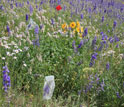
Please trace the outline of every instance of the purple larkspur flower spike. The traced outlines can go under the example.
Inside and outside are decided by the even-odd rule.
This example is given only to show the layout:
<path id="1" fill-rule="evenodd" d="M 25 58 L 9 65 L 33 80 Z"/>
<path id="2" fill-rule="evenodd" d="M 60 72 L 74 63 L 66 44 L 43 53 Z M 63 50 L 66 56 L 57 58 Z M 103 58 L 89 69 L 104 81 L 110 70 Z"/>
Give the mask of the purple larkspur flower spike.
<path id="1" fill-rule="evenodd" d="M 44 93 L 43 96 L 46 96 L 44 95 L 49 94 L 49 89 L 50 91 L 49 85 L 47 84 L 44 89 Z"/>
<path id="2" fill-rule="evenodd" d="M 110 67 L 109 62 L 106 64 L 106 70 L 109 70 Z"/>
<path id="3" fill-rule="evenodd" d="M 83 40 L 81 40 L 80 43 L 77 48 L 81 48 L 81 47 L 83 44 Z"/>
<path id="4" fill-rule="evenodd" d="M 119 94 L 119 92 L 116 92 L 117 99 L 118 97 L 120 100 L 121 96 Z"/>
<path id="5" fill-rule="evenodd" d="M 81 19 L 83 19 L 83 14 L 81 14 Z"/>
<path id="6" fill-rule="evenodd" d="M 36 26 L 34 32 L 36 34 L 40 33 L 39 32 L 39 28 L 40 27 Z"/>
<path id="7" fill-rule="evenodd" d="M 33 8 L 32 5 L 29 6 L 30 14 L 34 13 L 33 12 Z"/>
<path id="8" fill-rule="evenodd" d="M 10 76 L 8 75 L 10 71 L 8 70 L 7 66 L 4 66 L 3 69 L 3 83 L 4 91 L 7 92 L 9 87 L 11 86 L 11 83 Z"/>
<path id="9" fill-rule="evenodd" d="M 26 14 L 26 21 L 28 21 L 28 14 Z"/>
<path id="10" fill-rule="evenodd" d="M 114 20 L 113 27 L 114 28 L 115 28 L 117 24 L 116 20 L 115 22 Z"/>

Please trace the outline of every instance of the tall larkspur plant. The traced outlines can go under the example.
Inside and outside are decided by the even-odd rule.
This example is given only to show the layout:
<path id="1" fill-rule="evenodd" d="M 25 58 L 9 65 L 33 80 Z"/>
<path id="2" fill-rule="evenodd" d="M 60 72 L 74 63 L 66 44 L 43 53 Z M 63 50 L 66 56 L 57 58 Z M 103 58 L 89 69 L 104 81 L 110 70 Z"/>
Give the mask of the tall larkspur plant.
<path id="1" fill-rule="evenodd" d="M 3 87 L 5 92 L 8 92 L 8 90 L 11 86 L 11 82 L 9 74 L 10 71 L 9 71 L 7 66 L 4 66 L 3 69 Z"/>

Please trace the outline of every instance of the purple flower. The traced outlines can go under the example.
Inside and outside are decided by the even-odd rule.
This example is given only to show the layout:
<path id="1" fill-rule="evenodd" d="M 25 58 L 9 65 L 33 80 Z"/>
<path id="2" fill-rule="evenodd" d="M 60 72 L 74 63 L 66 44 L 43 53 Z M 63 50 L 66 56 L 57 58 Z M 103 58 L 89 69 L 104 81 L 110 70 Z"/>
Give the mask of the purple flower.
<path id="1" fill-rule="evenodd" d="M 65 12 L 66 8 L 66 5 L 64 5 L 63 9 Z"/>
<path id="2" fill-rule="evenodd" d="M 54 25 L 54 21 L 52 17 L 51 22 L 51 24 Z"/>
<path id="3" fill-rule="evenodd" d="M 102 32 L 99 34 L 103 35 L 105 33 Z"/>
<path id="4" fill-rule="evenodd" d="M 11 83 L 10 76 L 8 75 L 10 71 L 8 70 L 7 66 L 4 66 L 3 69 L 3 84 L 4 90 L 6 93 L 8 89 L 11 85 Z"/>
<path id="5" fill-rule="evenodd" d="M 101 51 L 103 49 L 104 43 L 102 41 L 101 44 L 98 50 L 99 51 Z"/>
<path id="6" fill-rule="evenodd" d="M 34 13 L 33 12 L 33 7 L 31 5 L 29 6 L 30 14 Z"/>
<path id="7" fill-rule="evenodd" d="M 88 30 L 89 29 L 85 28 L 84 33 L 82 37 L 86 36 L 88 34 Z"/>
<path id="8" fill-rule="evenodd" d="M 48 84 L 47 84 L 44 89 L 44 93 L 43 96 L 46 96 L 44 95 L 49 94 L 49 89 L 50 89 Z"/>
<path id="9" fill-rule="evenodd" d="M 7 31 L 9 34 L 10 30 L 10 29 L 8 25 L 7 26 Z"/>
<path id="10" fill-rule="evenodd" d="M 119 48 L 119 44 L 118 45 L 117 43 L 116 48 Z"/>
<path id="11" fill-rule="evenodd" d="M 116 36 L 114 36 L 115 43 L 116 42 L 120 41 L 118 40 L 120 39 Z"/>
<path id="12" fill-rule="evenodd" d="M 40 46 L 39 39 L 40 38 L 37 39 L 32 41 L 34 46 L 37 45 L 35 46 Z"/>
<path id="13" fill-rule="evenodd" d="M 92 67 L 93 65 L 94 63 L 95 65 L 95 60 L 97 59 L 97 55 L 99 54 L 95 53 L 93 55 L 92 53 L 91 60 L 89 66 Z"/>
<path id="14" fill-rule="evenodd" d="M 83 44 L 83 40 L 81 40 L 80 43 L 77 48 L 81 48 L 81 47 Z"/>
<path id="15" fill-rule="evenodd" d="M 28 21 L 28 14 L 26 14 L 26 21 Z"/>
<path id="16" fill-rule="evenodd" d="M 27 1 L 27 5 L 29 5 L 29 1 Z"/>
<path id="17" fill-rule="evenodd" d="M 114 20 L 113 27 L 114 28 L 115 28 L 117 24 L 116 20 L 115 22 Z"/>
<path id="18" fill-rule="evenodd" d="M 38 5 L 36 5 L 36 9 L 38 9 Z"/>
<path id="19" fill-rule="evenodd" d="M 81 19 L 83 19 L 83 14 L 81 14 Z"/>
<path id="20" fill-rule="evenodd" d="M 36 34 L 40 33 L 39 32 L 39 28 L 40 27 L 36 26 L 34 32 Z"/>
<path id="21" fill-rule="evenodd" d="M 92 55 L 92 59 L 91 60 L 97 59 L 97 53 L 95 53 Z"/>
<path id="22" fill-rule="evenodd" d="M 117 99 L 118 97 L 120 100 L 121 96 L 119 94 L 119 92 L 116 92 Z"/>
<path id="23" fill-rule="evenodd" d="M 106 64 L 106 70 L 109 70 L 110 67 L 109 62 Z"/>
<path id="24" fill-rule="evenodd" d="M 100 21 L 104 22 L 104 16 L 102 16 L 102 20 Z"/>
<path id="25" fill-rule="evenodd" d="M 124 11 L 123 10 L 122 6 L 120 9 L 120 12 Z"/>
<path id="26" fill-rule="evenodd" d="M 2 4 L 0 7 L 0 10 L 4 10 L 4 6 Z"/>
<path id="27" fill-rule="evenodd" d="M 18 7 L 18 3 L 17 2 L 15 3 L 16 7 Z"/>
<path id="28" fill-rule="evenodd" d="M 96 9 L 96 5 L 95 3 L 93 10 L 94 12 Z"/>
<path id="29" fill-rule="evenodd" d="M 41 6 L 43 3 L 43 1 L 41 1 L 40 4 Z"/>
<path id="30" fill-rule="evenodd" d="M 104 12 L 105 13 L 108 11 L 105 9 Z"/>
<path id="31" fill-rule="evenodd" d="M 10 8 L 13 9 L 13 4 L 10 4 Z"/>
<path id="32" fill-rule="evenodd" d="M 58 0 L 58 5 L 62 4 L 61 3 L 61 0 Z"/>

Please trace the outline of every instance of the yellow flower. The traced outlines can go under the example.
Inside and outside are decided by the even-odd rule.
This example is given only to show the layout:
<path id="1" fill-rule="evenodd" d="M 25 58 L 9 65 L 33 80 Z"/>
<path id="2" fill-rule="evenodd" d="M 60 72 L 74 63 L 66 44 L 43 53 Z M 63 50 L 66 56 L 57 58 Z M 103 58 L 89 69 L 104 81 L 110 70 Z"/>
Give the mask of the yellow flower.
<path id="1" fill-rule="evenodd" d="M 85 31 L 84 30 L 82 26 L 81 29 L 81 33 Z"/>
<path id="2" fill-rule="evenodd" d="M 76 30 L 79 34 L 80 31 L 80 28 L 78 27 L 77 26 Z"/>
<path id="3" fill-rule="evenodd" d="M 79 35 L 82 39 L 82 33 L 81 33 Z"/>
<path id="4" fill-rule="evenodd" d="M 63 25 L 62 23 L 62 29 L 65 29 L 67 25 L 66 24 L 65 22 Z"/>
<path id="5" fill-rule="evenodd" d="M 77 27 L 80 27 L 80 24 L 78 20 L 76 24 L 77 24 Z"/>
<path id="6" fill-rule="evenodd" d="M 70 27 L 74 29 L 76 27 L 76 23 L 75 22 L 71 22 L 70 25 Z"/>

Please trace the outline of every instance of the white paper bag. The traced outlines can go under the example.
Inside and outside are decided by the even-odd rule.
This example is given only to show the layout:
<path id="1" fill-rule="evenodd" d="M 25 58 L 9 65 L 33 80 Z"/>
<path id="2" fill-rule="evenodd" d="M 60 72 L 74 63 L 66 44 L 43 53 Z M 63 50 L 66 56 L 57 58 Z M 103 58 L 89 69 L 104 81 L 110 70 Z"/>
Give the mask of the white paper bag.
<path id="1" fill-rule="evenodd" d="M 37 23 L 32 20 L 34 19 L 30 19 L 29 24 L 27 26 L 27 30 L 31 30 L 35 28 L 35 26 L 39 26 L 36 24 Z"/>
<path id="2" fill-rule="evenodd" d="M 55 85 L 54 76 L 50 75 L 52 76 L 46 76 L 45 79 L 43 91 L 43 99 L 47 99 L 45 100 L 51 99 L 52 96 L 54 91 Z"/>

